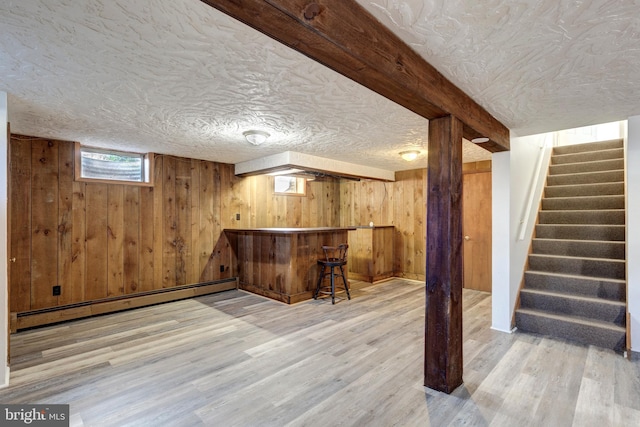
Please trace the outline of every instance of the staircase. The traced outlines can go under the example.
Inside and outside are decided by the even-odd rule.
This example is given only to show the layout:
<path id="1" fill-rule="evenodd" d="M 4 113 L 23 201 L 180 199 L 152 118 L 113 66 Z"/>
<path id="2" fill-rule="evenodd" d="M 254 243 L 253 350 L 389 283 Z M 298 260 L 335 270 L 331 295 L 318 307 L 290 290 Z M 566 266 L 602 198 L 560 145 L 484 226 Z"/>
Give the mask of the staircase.
<path id="1" fill-rule="evenodd" d="M 520 306 L 516 311 L 516 325 L 519 330 L 557 337 L 621 351 L 626 348 L 625 206 L 624 183 L 624 153 L 622 140 L 607 141 L 554 148 L 528 265 L 520 295 Z"/>

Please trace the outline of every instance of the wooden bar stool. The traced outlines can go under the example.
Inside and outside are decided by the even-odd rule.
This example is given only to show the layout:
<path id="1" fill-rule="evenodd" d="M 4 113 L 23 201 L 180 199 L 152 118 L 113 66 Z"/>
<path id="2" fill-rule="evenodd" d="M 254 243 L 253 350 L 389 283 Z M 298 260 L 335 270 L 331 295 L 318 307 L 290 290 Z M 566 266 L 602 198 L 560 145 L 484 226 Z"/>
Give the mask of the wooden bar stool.
<path id="1" fill-rule="evenodd" d="M 341 244 L 337 246 L 322 246 L 325 257 L 316 262 L 321 266 L 316 289 L 312 298 L 317 299 L 319 294 L 330 294 L 332 298 L 332 304 L 335 304 L 335 275 L 342 277 L 343 285 L 345 286 L 338 287 L 345 290 L 348 298 L 350 301 L 350 294 L 347 280 L 343 268 L 347 262 L 347 256 L 348 244 Z M 330 275 L 330 290 L 322 290 L 329 288 L 322 286 L 324 279 L 326 275 Z M 334 272 L 334 268 L 339 268 L 339 273 Z"/>

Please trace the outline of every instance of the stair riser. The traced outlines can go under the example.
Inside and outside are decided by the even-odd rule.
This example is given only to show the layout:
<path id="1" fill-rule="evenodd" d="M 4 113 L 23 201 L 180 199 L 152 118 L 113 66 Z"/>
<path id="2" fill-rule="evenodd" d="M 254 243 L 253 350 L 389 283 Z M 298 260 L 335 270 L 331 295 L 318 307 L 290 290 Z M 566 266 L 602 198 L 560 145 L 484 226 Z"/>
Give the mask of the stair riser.
<path id="1" fill-rule="evenodd" d="M 587 210 L 583 211 L 539 211 L 539 222 L 542 224 L 594 224 L 625 225 L 625 212 L 621 210 L 619 211 L 600 211 L 594 210 L 592 211 Z"/>
<path id="2" fill-rule="evenodd" d="M 578 144 L 554 147 L 553 151 L 553 155 L 558 155 L 576 153 L 584 152 L 605 150 L 612 149 L 623 148 L 623 143 L 622 139 L 615 139 L 613 140 L 603 141 L 597 142 Z"/>
<path id="3" fill-rule="evenodd" d="M 568 321 L 560 321 L 523 313 L 516 312 L 516 324 L 519 330 L 528 332 L 537 333 L 542 335 L 553 336 L 589 345 L 594 345 L 619 351 L 623 350 L 626 344 L 625 331 L 614 331 L 598 327 L 594 325 L 575 324 Z"/>
<path id="4" fill-rule="evenodd" d="M 555 239 L 591 240 L 625 241 L 625 229 L 623 225 L 604 225 L 606 226 L 592 225 L 588 226 L 582 225 L 564 225 L 540 224 L 536 226 L 536 237 L 540 238 Z"/>
<path id="5" fill-rule="evenodd" d="M 625 260 L 625 244 L 621 242 L 585 241 L 573 240 L 546 240 L 534 239 L 532 243 L 533 254 L 538 254 L 559 255 L 579 257 L 604 258 Z"/>
<path id="6" fill-rule="evenodd" d="M 567 175 L 547 176 L 547 185 L 551 186 L 560 185 L 573 185 L 588 184 L 601 183 L 624 182 L 624 172 L 621 168 L 621 170 L 591 173 L 587 173 L 576 175 L 571 174 Z"/>
<path id="7" fill-rule="evenodd" d="M 525 274 L 525 288 L 553 292 L 564 292 L 570 294 L 588 297 L 596 297 L 614 301 L 624 302 L 626 299 L 626 287 L 624 282 L 617 282 L 604 280 L 590 279 L 580 279 L 571 277 L 555 275 L 543 274 L 527 271 Z"/>
<path id="8" fill-rule="evenodd" d="M 621 159 L 624 157 L 624 152 L 623 148 L 616 148 L 618 149 L 603 150 L 568 154 L 554 155 L 551 158 L 551 164 L 556 165 L 572 163 L 589 162 L 604 160 Z"/>
<path id="9" fill-rule="evenodd" d="M 624 167 L 624 163 L 623 159 L 615 159 L 613 160 L 604 160 L 596 162 L 577 163 L 561 165 L 551 165 L 549 168 L 549 175 L 569 174 L 578 173 L 583 173 L 599 171 L 609 171 L 623 169 Z"/>
<path id="10" fill-rule="evenodd" d="M 542 210 L 586 210 L 609 209 L 625 209 L 625 203 L 624 196 L 600 196 L 598 197 L 588 197 L 566 198 L 546 198 L 542 200 Z"/>
<path id="11" fill-rule="evenodd" d="M 613 304 L 609 302 L 603 302 L 572 299 L 553 295 L 537 294 L 530 293 L 523 290 L 520 296 L 521 307 L 526 308 L 539 310 L 558 315 L 563 315 L 585 317 L 605 322 L 610 322 L 624 328 L 626 319 L 625 306 L 621 304 Z"/>
<path id="12" fill-rule="evenodd" d="M 545 198 L 566 197 L 588 197 L 614 195 L 624 195 L 624 183 L 618 183 L 596 184 L 591 184 L 571 186 L 550 186 L 545 188 Z"/>
<path id="13" fill-rule="evenodd" d="M 541 255 L 531 254 L 529 257 L 529 266 L 530 270 L 563 274 L 580 275 L 589 277 L 608 278 L 623 280 L 625 279 L 625 263 L 620 261 L 576 258 L 552 257 Z"/>

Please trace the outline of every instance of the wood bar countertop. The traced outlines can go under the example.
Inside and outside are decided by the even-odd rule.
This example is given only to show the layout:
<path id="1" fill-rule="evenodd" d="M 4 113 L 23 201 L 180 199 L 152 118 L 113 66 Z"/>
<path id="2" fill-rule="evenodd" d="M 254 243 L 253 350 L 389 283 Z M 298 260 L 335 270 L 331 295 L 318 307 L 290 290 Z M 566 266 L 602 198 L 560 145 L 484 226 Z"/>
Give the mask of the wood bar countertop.
<path id="1" fill-rule="evenodd" d="M 355 230 L 355 227 L 314 227 L 310 228 L 272 228 L 226 229 L 224 231 L 237 258 L 237 273 L 239 280 L 239 288 L 290 304 L 312 298 L 318 275 L 317 260 L 324 256 L 322 246 L 327 245 L 332 246 L 348 242 L 348 230 Z"/>
<path id="2" fill-rule="evenodd" d="M 347 231 L 356 229 L 358 227 L 352 226 L 354 227 L 311 227 L 273 228 L 261 228 L 239 229 L 225 229 L 224 232 L 235 233 L 257 233 L 280 234 L 294 234 L 317 233 L 328 233 L 340 231 Z"/>

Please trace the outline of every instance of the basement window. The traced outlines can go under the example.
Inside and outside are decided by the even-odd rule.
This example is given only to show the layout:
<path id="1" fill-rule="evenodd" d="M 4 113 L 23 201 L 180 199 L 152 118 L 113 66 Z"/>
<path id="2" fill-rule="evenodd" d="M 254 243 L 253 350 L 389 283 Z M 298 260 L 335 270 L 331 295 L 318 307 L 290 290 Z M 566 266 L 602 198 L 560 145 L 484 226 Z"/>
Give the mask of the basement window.
<path id="1" fill-rule="evenodd" d="M 279 175 L 274 177 L 274 191 L 276 194 L 295 195 L 304 196 L 306 193 L 306 179 L 300 177 Z"/>
<path id="2" fill-rule="evenodd" d="M 75 169 L 76 181 L 108 182 L 112 183 L 115 181 L 119 183 L 148 186 L 152 185 L 151 178 L 152 177 L 151 168 L 153 157 L 153 153 L 135 153 L 88 147 L 81 146 L 80 144 L 76 144 L 75 151 L 76 156 Z"/>

